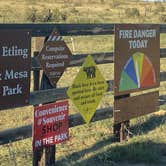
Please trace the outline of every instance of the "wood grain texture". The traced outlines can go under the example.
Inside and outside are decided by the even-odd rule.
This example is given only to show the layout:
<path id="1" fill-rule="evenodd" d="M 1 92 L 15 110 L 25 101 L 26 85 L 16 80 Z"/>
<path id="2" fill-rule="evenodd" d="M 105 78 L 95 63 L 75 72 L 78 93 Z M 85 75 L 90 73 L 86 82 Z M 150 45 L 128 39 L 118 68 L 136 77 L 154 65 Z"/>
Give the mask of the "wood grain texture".
<path id="1" fill-rule="evenodd" d="M 71 60 L 68 67 L 72 67 L 81 66 L 83 63 L 85 59 L 88 55 L 91 55 L 93 58 L 96 64 L 102 64 L 113 63 L 114 61 L 114 59 L 113 52 L 103 52 L 105 53 L 100 53 L 84 54 L 75 54 L 75 55 L 71 57 Z M 31 69 L 34 70 L 39 70 L 41 69 L 38 63 L 36 58 L 32 58 L 31 65 Z M 166 56 L 166 48 L 162 48 L 161 50 L 160 48 L 160 58 L 165 58 Z M 40 52 L 35 52 L 35 54 L 37 54 Z"/>
<path id="2" fill-rule="evenodd" d="M 115 123 L 119 123 L 125 121 L 144 115 L 157 111 L 158 103 L 159 92 L 157 91 L 153 92 L 152 92 L 145 94 L 132 97 L 130 97 L 122 99 L 118 99 L 114 101 L 114 121 Z"/>
<path id="3" fill-rule="evenodd" d="M 8 129 L 0 132 L 0 145 L 6 144 L 10 142 L 10 141 L 13 142 L 21 140 L 32 137 L 32 125 L 30 124 L 31 125 L 20 126 L 22 127 Z M 106 108 L 97 110 L 93 118 L 92 117 L 92 122 L 94 122 L 110 118 L 114 117 L 113 116 L 113 107 L 110 107 Z M 85 122 L 83 120 L 81 115 L 79 114 L 69 115 L 69 128 L 74 127 L 76 126 L 85 124 Z M 162 95 L 164 96 L 160 96 L 158 101 L 159 101 L 160 106 L 166 104 L 166 95 Z"/>
<path id="4" fill-rule="evenodd" d="M 0 132 L 0 145 L 6 144 L 10 142 L 10 141 L 13 142 L 21 140 L 32 137 L 32 125 L 30 124 L 31 125 L 21 126 L 22 127 L 8 129 Z M 92 122 L 94 122 L 110 118 L 114 117 L 113 116 L 113 107 L 110 107 L 106 108 L 97 110 L 93 118 L 92 117 Z M 81 115 L 80 114 L 76 114 L 74 115 L 70 115 L 69 118 L 69 127 L 71 128 L 76 126 L 85 124 L 85 122 L 83 120 Z M 159 97 L 159 102 L 160 106 L 166 104 L 166 95 L 164 95 Z"/>
<path id="5" fill-rule="evenodd" d="M 76 35 L 76 36 L 79 35 L 100 35 L 113 34 L 114 26 L 114 24 L 0 24 L 0 29 L 31 29 L 32 31 L 32 36 L 34 37 L 45 36 L 49 36 L 49 34 L 54 30 L 52 29 L 57 28 L 61 35 L 65 36 Z"/>
<path id="6" fill-rule="evenodd" d="M 44 148 L 42 147 L 38 149 L 33 149 L 33 166 L 42 166 L 44 162 L 46 166 L 47 165 L 55 165 L 55 145 L 51 145 Z M 40 78 L 40 72 L 39 70 L 35 70 L 34 73 L 34 90 L 39 90 L 39 86 L 41 90 L 54 88 L 50 83 L 49 79 L 47 77 L 44 73 L 42 75 L 41 86 L 39 82 Z M 40 51 L 43 46 L 45 39 L 43 38 L 36 38 L 36 41 L 35 50 Z M 36 54 L 33 56 L 36 57 L 38 55 L 36 51 Z M 43 153 L 44 151 L 44 155 Z"/>
<path id="7" fill-rule="evenodd" d="M 30 105 L 34 105 L 43 103 L 43 102 L 47 103 L 45 102 L 50 102 L 66 99 L 68 98 L 67 93 L 67 91 L 68 87 L 63 87 L 65 88 L 59 88 L 49 89 L 45 90 L 35 91 L 30 94 Z M 113 81 L 111 80 L 109 80 L 107 81 L 108 87 L 107 91 L 111 91 L 113 88 Z"/>
<path id="8" fill-rule="evenodd" d="M 56 147 L 55 145 L 48 145 L 50 146 L 42 147 L 44 149 L 44 153 L 43 155 L 45 156 L 40 156 L 37 158 L 36 159 L 37 162 L 33 164 L 35 165 L 32 166 L 42 166 L 41 163 L 42 160 L 45 164 L 43 165 L 48 166 L 55 165 L 55 161 Z M 44 89 L 50 89 L 54 88 L 50 82 L 47 76 L 43 73 L 41 83 L 41 87 L 39 88 Z M 42 151 L 43 153 L 43 150 L 41 149 L 37 150 L 35 150 L 37 154 L 41 154 Z M 48 103 L 44 101 L 43 103 L 46 104 Z M 55 86 L 56 88 L 56 85 Z"/>
<path id="9" fill-rule="evenodd" d="M 30 101 L 29 105 L 33 105 L 40 104 L 44 102 L 52 102 L 56 100 L 62 100 L 68 98 L 67 93 L 66 94 L 68 87 L 63 87 L 65 88 L 57 88 L 44 90 L 36 91 L 31 92 L 30 97 Z M 112 91 L 113 89 L 113 80 L 107 80 L 108 87 L 107 91 Z M 166 81 L 166 72 L 162 72 L 161 74 L 160 72 L 160 80 L 162 81 Z"/>
<path id="10" fill-rule="evenodd" d="M 62 100 L 68 98 L 67 93 L 66 94 L 68 87 L 63 87 L 65 88 L 50 89 L 37 91 L 31 92 L 30 97 L 30 105 L 33 105 L 42 103 L 43 101 L 47 102 L 51 102 L 57 100 Z M 113 89 L 113 80 L 107 80 L 108 87 L 107 91 L 112 91 Z M 161 82 L 166 81 L 166 72 L 161 72 L 160 75 L 160 80 Z"/>
<path id="11" fill-rule="evenodd" d="M 29 125 L 23 126 L 16 128 L 12 129 L 8 129 L 0 132 L 0 145 L 9 143 L 10 141 L 13 142 L 28 138 L 32 137 L 32 126 L 31 124 Z M 109 118 L 111 118 L 113 114 L 113 108 L 111 107 L 108 108 L 100 109 L 96 111 L 95 115 L 92 119 L 92 123 L 93 122 L 106 119 Z M 79 114 L 74 114 L 76 115 L 70 115 L 69 118 L 69 127 L 74 127 L 76 126 L 85 124 L 85 123 L 82 118 L 83 117 Z"/>
<path id="12" fill-rule="evenodd" d="M 32 36 L 35 37 L 43 36 L 47 36 L 51 33 L 54 28 L 57 28 L 61 35 L 65 36 L 76 35 L 103 35 L 114 34 L 114 25 L 116 24 L 12 24 L 8 23 L 10 24 L 0 24 L 0 29 L 31 29 L 32 31 Z M 164 24 L 160 24 L 160 33 L 166 33 L 166 25 Z"/>
<path id="13" fill-rule="evenodd" d="M 0 29 L 32 29 L 32 37 L 37 37 L 46 36 L 50 34 L 55 26 L 59 30 L 61 35 L 66 36 L 77 35 L 75 36 L 88 35 L 105 35 L 114 34 L 114 24 L 0 24 Z M 66 92 L 68 87 L 55 89 L 50 89 L 44 90 L 31 92 L 30 99 L 30 104 L 32 105 L 39 104 L 45 102 L 49 102 L 53 101 L 67 98 Z M 13 142 L 32 137 L 32 125 L 22 126 L 17 128 L 9 129 L 0 132 L 0 145 L 8 143 L 11 141 Z M 99 64 L 114 63 L 114 57 L 112 51 L 107 53 L 97 53 L 91 54 L 94 58 L 96 63 Z M 111 107 L 109 108 L 105 108 L 97 111 L 92 121 L 93 122 L 104 119 L 111 118 L 113 113 L 113 108 Z M 73 56 L 71 61 L 68 67 L 81 66 L 84 60 L 88 54 L 79 54 Z M 79 125 L 85 124 L 79 113 L 75 115 L 71 115 L 69 119 L 69 123 L 70 127 L 73 127 Z M 40 70 L 39 64 L 37 62 L 35 58 L 32 58 L 31 67 L 32 70 Z M 159 101 L 161 105 L 166 104 L 166 95 L 160 96 Z M 162 48 L 160 51 L 160 57 L 162 58 L 166 57 L 166 48 Z M 161 23 L 160 28 L 160 33 L 166 33 L 166 25 Z M 160 75 L 160 81 L 166 81 L 166 72 L 162 72 Z M 108 81 L 109 86 L 108 91 L 113 90 L 113 79 Z M 35 76 L 38 77 L 38 74 Z"/>
<path id="14" fill-rule="evenodd" d="M 81 66 L 83 63 L 85 59 L 88 55 L 91 55 L 96 63 L 97 64 L 102 64 L 113 63 L 113 58 L 114 60 L 113 53 L 111 52 L 106 53 L 108 52 L 104 53 L 100 53 L 86 54 L 77 54 L 71 57 L 71 60 L 68 66 L 68 67 L 72 67 Z M 31 65 L 31 69 L 34 70 L 40 70 L 41 68 L 36 58 L 32 58 Z M 37 52 L 34 53 L 37 54 Z"/>

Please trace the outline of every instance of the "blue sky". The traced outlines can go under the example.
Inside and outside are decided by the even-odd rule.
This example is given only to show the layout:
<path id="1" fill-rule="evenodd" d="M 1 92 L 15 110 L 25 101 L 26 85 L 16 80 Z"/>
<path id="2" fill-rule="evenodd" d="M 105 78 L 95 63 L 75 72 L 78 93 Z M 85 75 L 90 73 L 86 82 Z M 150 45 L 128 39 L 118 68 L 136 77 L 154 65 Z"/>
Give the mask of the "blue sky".
<path id="1" fill-rule="evenodd" d="M 143 0 L 146 1 L 161 1 L 161 2 L 165 0 Z"/>

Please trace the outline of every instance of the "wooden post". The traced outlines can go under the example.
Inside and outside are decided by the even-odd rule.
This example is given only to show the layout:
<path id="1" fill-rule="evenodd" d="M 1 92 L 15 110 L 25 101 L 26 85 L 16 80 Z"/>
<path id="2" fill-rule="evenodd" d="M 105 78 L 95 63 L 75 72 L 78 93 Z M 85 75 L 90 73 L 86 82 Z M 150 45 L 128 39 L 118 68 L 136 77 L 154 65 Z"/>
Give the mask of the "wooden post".
<path id="1" fill-rule="evenodd" d="M 43 164 L 41 160 L 43 153 L 43 148 L 40 148 L 36 150 L 33 150 L 33 166 L 42 166 Z M 39 87 L 40 77 L 40 71 L 39 70 L 35 70 L 33 73 L 34 87 L 33 86 L 34 91 L 39 90 L 39 89 L 40 85 Z M 34 57 L 38 56 L 37 55 L 37 53 L 34 53 Z"/>
<path id="2" fill-rule="evenodd" d="M 56 146 L 54 145 L 52 145 L 45 148 L 45 166 L 55 166 L 56 164 L 55 165 L 56 160 L 55 162 L 56 158 L 55 159 L 56 151 Z"/>
<path id="3" fill-rule="evenodd" d="M 127 141 L 129 138 L 129 121 L 125 121 L 121 123 L 120 134 L 120 142 L 125 141 Z"/>
<path id="4" fill-rule="evenodd" d="M 51 145 L 46 147 L 45 146 L 44 154 L 45 152 L 44 156 L 45 154 L 44 158 L 45 162 L 44 160 L 45 166 L 51 166 L 55 165 L 55 154 L 56 150 L 55 145 Z M 50 89 L 54 88 L 50 83 L 50 82 L 47 76 L 43 73 L 41 84 L 41 88 L 42 90 L 46 89 Z"/>
<path id="5" fill-rule="evenodd" d="M 33 155 L 33 166 L 42 166 L 40 165 L 50 166 L 55 165 L 55 145 L 50 145 L 52 146 L 48 146 L 45 148 L 40 148 L 36 150 L 34 150 Z M 50 84 L 50 83 L 46 75 L 44 73 L 42 77 L 41 85 L 40 89 L 42 90 L 46 89 L 50 89 L 54 87 Z M 37 74 L 36 74 L 37 76 L 39 75 Z M 44 151 L 44 156 L 43 154 Z"/>
<path id="6" fill-rule="evenodd" d="M 34 150 L 33 155 L 33 166 L 43 166 L 41 165 L 49 166 L 53 166 L 53 165 L 55 166 L 55 152 L 56 150 L 55 145 L 51 145 L 49 146 L 48 146 L 44 148 L 40 148 L 36 150 Z M 50 82 L 46 75 L 43 72 L 41 83 L 40 90 L 50 89 L 54 88 L 50 83 Z M 34 90 L 39 90 L 40 75 L 40 71 L 34 71 Z M 46 43 L 47 38 L 46 36 L 45 41 Z M 48 103 L 44 103 L 42 104 L 46 104 Z M 35 56 L 37 56 L 36 54 Z M 44 151 L 44 155 L 43 153 Z"/>
<path id="7" fill-rule="evenodd" d="M 120 123 L 114 124 L 113 128 L 113 132 L 115 136 L 115 141 L 121 142 L 125 140 L 126 142 L 129 138 L 129 128 L 130 124 L 129 126 L 130 121 L 128 120 L 129 121 L 125 121 Z M 119 96 L 114 96 L 114 100 L 118 100 L 123 98 L 130 97 L 130 94 L 127 94 Z"/>
<path id="8" fill-rule="evenodd" d="M 75 54 L 75 47 L 73 37 L 71 37 L 72 48 L 73 50 L 73 54 Z"/>
<path id="9" fill-rule="evenodd" d="M 34 45 L 35 43 L 34 48 L 35 46 L 35 51 L 39 51 L 37 52 L 42 51 L 40 50 L 44 47 L 43 46 L 45 38 L 43 37 L 37 37 L 36 36 L 35 41 Z"/>
<path id="10" fill-rule="evenodd" d="M 37 150 L 33 150 L 33 166 L 42 166 L 43 164 L 42 158 L 43 152 L 43 148 L 38 148 Z"/>
<path id="11" fill-rule="evenodd" d="M 33 150 L 33 166 L 42 166 L 43 164 L 42 158 L 43 152 L 43 148 L 38 148 L 37 150 Z M 35 70 L 33 73 L 34 88 L 33 86 L 34 91 L 39 90 L 40 88 L 40 72 L 39 70 Z M 34 47 L 36 52 L 34 52 L 34 57 L 36 57 L 37 56 L 39 51 L 41 50 L 42 46 L 43 46 L 44 40 L 43 38 L 35 38 L 35 44 L 34 42 L 35 46 Z"/>
<path id="12" fill-rule="evenodd" d="M 120 135 L 121 123 L 117 123 L 119 124 L 114 124 L 113 129 L 113 133 L 115 137 L 115 141 L 118 142 L 120 142 Z"/>

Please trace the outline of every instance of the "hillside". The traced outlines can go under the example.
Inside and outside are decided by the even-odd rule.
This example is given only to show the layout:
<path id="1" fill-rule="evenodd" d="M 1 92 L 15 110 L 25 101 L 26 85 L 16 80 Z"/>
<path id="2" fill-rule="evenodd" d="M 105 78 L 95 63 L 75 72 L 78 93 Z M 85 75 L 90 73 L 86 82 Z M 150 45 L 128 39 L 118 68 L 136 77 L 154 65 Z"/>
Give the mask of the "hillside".
<path id="1" fill-rule="evenodd" d="M 1 3 L 0 10 L 0 22 L 21 22 L 32 22 L 30 21 L 39 22 L 46 22 L 47 20 L 46 18 L 49 14 L 50 9 L 52 13 L 49 22 L 66 23 L 115 23 L 119 22 L 124 23 L 130 22 L 130 23 L 134 22 L 139 23 L 161 23 L 166 21 L 165 11 L 166 3 L 155 2 L 151 2 L 120 0 L 79 0 L 81 1 L 75 0 L 49 0 L 46 2 L 42 0 L 36 1 L 38 0 L 18 0 L 20 1 L 12 0 L 1 0 L 0 5 Z"/>

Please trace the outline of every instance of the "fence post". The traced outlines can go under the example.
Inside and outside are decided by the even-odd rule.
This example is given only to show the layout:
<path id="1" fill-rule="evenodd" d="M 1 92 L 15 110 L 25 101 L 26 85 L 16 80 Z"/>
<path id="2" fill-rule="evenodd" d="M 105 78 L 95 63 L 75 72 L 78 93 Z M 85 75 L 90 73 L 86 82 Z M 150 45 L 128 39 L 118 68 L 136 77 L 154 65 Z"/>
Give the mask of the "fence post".
<path id="1" fill-rule="evenodd" d="M 53 166 L 53 165 L 55 166 L 55 157 L 56 149 L 55 145 L 51 145 L 44 148 L 44 165 L 47 166 Z M 43 73 L 42 77 L 41 86 L 41 90 L 47 89 L 51 89 L 54 88 L 50 83 L 50 82 L 47 76 Z"/>
<path id="2" fill-rule="evenodd" d="M 43 153 L 43 148 L 40 148 L 36 150 L 33 150 L 33 166 L 42 166 L 43 164 L 41 160 Z M 33 86 L 34 91 L 39 90 L 40 85 L 39 87 L 40 77 L 40 71 L 39 70 L 35 70 L 33 73 L 34 88 Z M 38 52 L 34 52 L 34 56 L 35 58 L 38 54 Z"/>
<path id="3" fill-rule="evenodd" d="M 127 141 L 129 138 L 129 121 L 125 121 L 121 123 L 120 134 L 120 142 L 125 141 Z"/>
<path id="4" fill-rule="evenodd" d="M 55 165 L 55 145 L 51 145 L 49 146 L 48 146 L 44 148 L 40 148 L 36 150 L 34 150 L 33 155 L 33 166 L 42 166 L 40 165 L 50 166 Z M 50 83 L 46 75 L 44 73 L 42 76 L 41 85 L 40 89 L 42 90 L 46 89 L 50 89 L 54 87 L 50 84 Z M 46 104 L 45 102 L 44 104 Z M 43 153 L 44 151 L 44 155 Z"/>
<path id="5" fill-rule="evenodd" d="M 43 165 L 48 166 L 55 166 L 55 155 L 56 149 L 55 145 L 51 145 L 44 148 L 43 147 L 36 150 L 34 150 L 33 155 L 33 166 L 41 166 Z M 45 74 L 43 73 L 42 77 L 41 82 L 40 90 L 42 90 L 54 88 L 51 84 L 49 80 Z M 40 71 L 34 71 L 34 90 L 39 90 L 40 75 Z M 44 41 L 44 38 L 40 39 L 39 37 L 40 40 L 36 40 L 36 44 L 35 48 L 39 51 L 43 46 L 44 42 L 46 42 L 48 37 L 46 37 Z M 33 55 L 35 56 L 39 55 L 37 54 Z M 41 103 L 44 104 L 48 104 L 46 103 Z"/>
<path id="6" fill-rule="evenodd" d="M 72 36 L 71 39 L 71 40 L 73 52 L 75 55 L 75 49 L 74 40 Z"/>
<path id="7" fill-rule="evenodd" d="M 113 128 L 113 132 L 115 136 L 115 141 L 121 142 L 125 140 L 125 141 L 129 139 L 129 132 L 130 122 L 129 120 L 127 121 L 122 122 L 115 124 L 114 124 Z M 123 98 L 130 97 L 130 94 L 127 94 L 119 96 L 114 96 L 114 100 L 118 100 Z"/>

